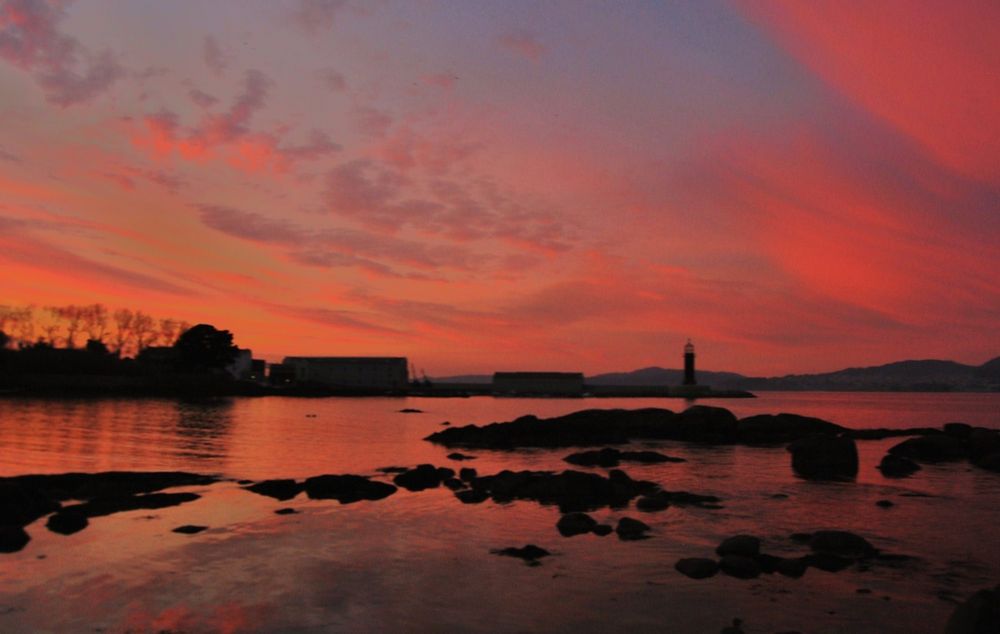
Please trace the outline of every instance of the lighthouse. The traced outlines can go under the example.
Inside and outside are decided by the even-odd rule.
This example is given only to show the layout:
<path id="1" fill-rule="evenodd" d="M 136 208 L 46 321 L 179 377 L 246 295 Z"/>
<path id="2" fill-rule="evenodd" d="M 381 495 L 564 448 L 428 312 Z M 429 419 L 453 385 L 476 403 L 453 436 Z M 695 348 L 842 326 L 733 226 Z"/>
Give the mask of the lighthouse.
<path id="1" fill-rule="evenodd" d="M 689 338 L 684 348 L 684 377 L 683 384 L 692 386 L 697 384 L 695 376 L 695 357 L 694 346 Z"/>

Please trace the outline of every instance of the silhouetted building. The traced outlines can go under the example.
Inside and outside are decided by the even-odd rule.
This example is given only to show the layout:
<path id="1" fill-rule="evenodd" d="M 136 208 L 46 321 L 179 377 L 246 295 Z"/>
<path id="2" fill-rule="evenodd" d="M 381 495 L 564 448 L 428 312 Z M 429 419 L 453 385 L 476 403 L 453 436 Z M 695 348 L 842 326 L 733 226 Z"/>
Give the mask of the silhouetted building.
<path id="1" fill-rule="evenodd" d="M 234 379 L 241 380 L 250 380 L 252 373 L 252 351 L 248 349 L 238 348 L 233 360 L 224 368 Z"/>
<path id="2" fill-rule="evenodd" d="M 266 360 L 262 359 L 252 359 L 249 380 L 258 383 L 264 383 L 266 378 Z"/>
<path id="3" fill-rule="evenodd" d="M 683 385 L 696 385 L 697 383 L 695 376 L 695 356 L 694 347 L 690 338 L 684 348 L 684 376 Z"/>
<path id="4" fill-rule="evenodd" d="M 274 386 L 287 386 L 295 383 L 295 368 L 282 364 L 270 364 L 268 371 L 268 382 Z"/>
<path id="5" fill-rule="evenodd" d="M 542 395 L 565 396 L 582 396 L 584 389 L 584 375 L 580 373 L 552 372 L 496 372 L 493 376 L 492 386 L 494 394 L 507 395 Z"/>
<path id="6" fill-rule="evenodd" d="M 302 384 L 309 384 L 338 389 L 352 389 L 405 390 L 408 386 L 408 365 L 406 357 L 286 357 L 281 364 L 293 369 L 295 382 Z"/>

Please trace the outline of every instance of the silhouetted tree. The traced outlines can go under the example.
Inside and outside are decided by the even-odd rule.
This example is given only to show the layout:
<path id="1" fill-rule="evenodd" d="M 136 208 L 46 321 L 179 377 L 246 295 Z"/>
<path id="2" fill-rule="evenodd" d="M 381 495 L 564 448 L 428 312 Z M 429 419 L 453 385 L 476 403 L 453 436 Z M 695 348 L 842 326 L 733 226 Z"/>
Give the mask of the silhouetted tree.
<path id="1" fill-rule="evenodd" d="M 5 350 L 11 341 L 11 337 L 2 330 L 0 330 L 0 350 Z"/>
<path id="2" fill-rule="evenodd" d="M 99 303 L 85 307 L 84 312 L 84 327 L 90 340 L 103 341 L 108 328 L 108 311 L 106 307 Z"/>
<path id="3" fill-rule="evenodd" d="M 113 340 L 114 350 L 121 357 L 124 353 L 126 347 L 132 339 L 132 326 L 134 319 L 134 313 L 128 309 L 119 309 L 114 312 L 113 316 L 116 328 L 115 334 Z"/>
<path id="4" fill-rule="evenodd" d="M 102 340 L 91 338 L 86 343 L 85 349 L 88 354 L 104 356 L 108 356 L 110 353 L 106 344 Z"/>
<path id="5" fill-rule="evenodd" d="M 141 311 L 136 311 L 133 316 L 132 327 L 134 335 L 137 353 L 154 344 L 161 334 L 157 331 L 155 319 Z"/>
<path id="6" fill-rule="evenodd" d="M 183 332 L 179 337 L 173 347 L 177 350 L 181 363 L 186 366 L 193 368 L 206 369 L 222 369 L 233 361 L 236 357 L 238 348 L 233 344 L 233 334 L 226 330 L 220 330 L 208 324 L 198 324 Z"/>

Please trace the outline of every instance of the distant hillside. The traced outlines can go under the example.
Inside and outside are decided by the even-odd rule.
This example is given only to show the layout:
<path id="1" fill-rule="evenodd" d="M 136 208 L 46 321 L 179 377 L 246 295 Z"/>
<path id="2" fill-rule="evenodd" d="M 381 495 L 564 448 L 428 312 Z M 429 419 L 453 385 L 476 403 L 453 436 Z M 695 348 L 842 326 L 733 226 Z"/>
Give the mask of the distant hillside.
<path id="1" fill-rule="evenodd" d="M 1000 356 L 980 366 L 967 365 L 951 361 L 937 360 L 908 360 L 870 367 L 850 368 L 830 373 L 789 375 L 778 377 L 749 377 L 734 373 L 698 371 L 698 383 L 722 389 L 765 390 L 828 390 L 851 391 L 1000 391 Z M 676 385 L 682 383 L 683 371 L 651 367 L 630 372 L 603 374 L 587 378 L 587 382 L 596 385 Z"/>

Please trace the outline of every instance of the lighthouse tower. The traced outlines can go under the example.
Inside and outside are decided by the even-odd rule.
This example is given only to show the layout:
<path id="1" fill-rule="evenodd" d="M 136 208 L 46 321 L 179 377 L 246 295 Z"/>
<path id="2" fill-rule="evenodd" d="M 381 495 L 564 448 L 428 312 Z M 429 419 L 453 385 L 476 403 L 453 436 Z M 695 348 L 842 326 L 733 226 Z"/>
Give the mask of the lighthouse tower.
<path id="1" fill-rule="evenodd" d="M 694 346 L 689 338 L 684 348 L 684 377 L 683 384 L 692 386 L 697 384 L 695 376 L 695 357 Z"/>

